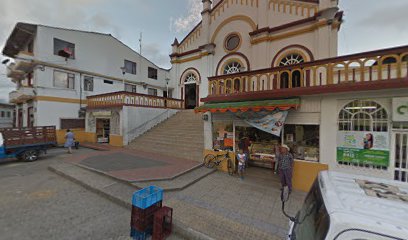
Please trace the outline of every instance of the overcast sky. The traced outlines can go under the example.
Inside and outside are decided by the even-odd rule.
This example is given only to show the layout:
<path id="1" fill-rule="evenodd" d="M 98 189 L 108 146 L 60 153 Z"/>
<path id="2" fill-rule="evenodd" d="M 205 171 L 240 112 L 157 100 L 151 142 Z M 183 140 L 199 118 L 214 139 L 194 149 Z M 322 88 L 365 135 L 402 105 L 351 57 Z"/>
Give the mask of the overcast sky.
<path id="1" fill-rule="evenodd" d="M 0 48 L 3 49 L 6 40 L 17 22 L 37 23 L 52 26 L 110 33 L 134 49 L 139 51 L 139 34 L 143 31 L 143 55 L 158 65 L 166 68 L 170 67 L 168 56 L 171 50 L 170 45 L 176 36 L 180 41 L 200 19 L 201 5 L 201 0 L 62 0 L 0 0 Z M 339 54 L 341 55 L 402 45 L 408 45 L 408 25 L 405 21 L 408 7 L 408 0 L 340 0 L 340 9 L 345 11 L 344 22 L 339 33 Z M 5 76 L 5 69 L 3 64 L 0 68 L 0 101 L 7 101 L 8 93 L 15 87 Z"/>

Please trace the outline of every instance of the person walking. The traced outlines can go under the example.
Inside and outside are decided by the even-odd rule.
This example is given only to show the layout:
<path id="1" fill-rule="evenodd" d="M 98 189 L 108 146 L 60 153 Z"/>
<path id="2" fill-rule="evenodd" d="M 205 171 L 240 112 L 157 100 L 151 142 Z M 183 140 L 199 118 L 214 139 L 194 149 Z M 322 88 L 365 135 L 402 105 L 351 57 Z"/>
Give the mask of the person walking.
<path id="1" fill-rule="evenodd" d="M 293 156 L 289 151 L 290 151 L 290 149 L 287 145 L 283 144 L 280 148 L 280 152 L 278 156 L 277 155 L 278 165 L 278 169 L 282 188 L 286 186 L 288 187 L 289 191 L 290 194 L 292 190 L 292 177 L 294 161 Z"/>
<path id="2" fill-rule="evenodd" d="M 72 147 L 74 144 L 74 133 L 69 130 L 71 129 L 67 129 L 67 132 L 65 136 L 65 142 L 64 147 L 67 148 L 68 148 L 68 153 L 71 154 L 72 154 Z"/>

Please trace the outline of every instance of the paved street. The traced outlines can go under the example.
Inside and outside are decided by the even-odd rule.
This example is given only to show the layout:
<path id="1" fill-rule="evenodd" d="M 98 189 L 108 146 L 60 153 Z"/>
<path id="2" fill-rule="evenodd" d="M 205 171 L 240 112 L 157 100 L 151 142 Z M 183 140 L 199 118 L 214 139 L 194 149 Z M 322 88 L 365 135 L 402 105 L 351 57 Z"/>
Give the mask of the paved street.
<path id="1" fill-rule="evenodd" d="M 109 201 L 47 170 L 49 165 L 60 161 L 68 156 L 63 149 L 54 149 L 46 156 L 33 163 L 21 162 L 0 163 L 0 233 L 0 239 L 9 240 L 16 239 L 21 240 L 28 239 L 32 240 L 55 239 L 128 239 L 129 233 L 129 222 L 130 214 L 128 210 Z M 94 150 L 81 149 L 73 154 L 86 153 Z"/>

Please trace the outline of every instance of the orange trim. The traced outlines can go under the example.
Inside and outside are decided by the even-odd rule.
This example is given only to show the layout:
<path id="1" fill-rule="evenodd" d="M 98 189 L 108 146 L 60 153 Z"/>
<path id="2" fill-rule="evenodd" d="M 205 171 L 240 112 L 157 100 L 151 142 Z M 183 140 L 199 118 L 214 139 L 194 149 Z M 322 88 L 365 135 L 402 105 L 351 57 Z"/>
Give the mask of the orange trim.
<path id="1" fill-rule="evenodd" d="M 278 109 L 284 111 L 288 110 L 292 108 L 298 109 L 298 105 L 281 105 L 279 106 L 266 106 L 246 107 L 226 108 L 206 108 L 196 109 L 195 112 L 197 113 L 201 112 L 204 113 L 208 111 L 213 113 L 218 112 L 224 113 L 228 111 L 233 112 L 235 112 L 234 113 L 239 111 L 244 112 L 251 110 L 255 112 L 260 112 L 258 111 L 265 110 L 272 111 L 276 109 Z"/>

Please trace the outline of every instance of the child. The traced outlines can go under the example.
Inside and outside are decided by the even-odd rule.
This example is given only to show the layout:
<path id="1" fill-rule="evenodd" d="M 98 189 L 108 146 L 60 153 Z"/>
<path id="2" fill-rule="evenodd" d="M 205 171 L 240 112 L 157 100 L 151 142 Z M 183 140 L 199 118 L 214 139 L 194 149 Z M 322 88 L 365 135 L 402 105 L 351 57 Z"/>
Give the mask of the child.
<path id="1" fill-rule="evenodd" d="M 238 172 L 240 176 L 241 180 L 245 179 L 244 178 L 243 174 L 244 174 L 246 158 L 246 155 L 243 153 L 243 149 L 239 149 L 239 152 L 237 156 L 238 160 Z"/>

